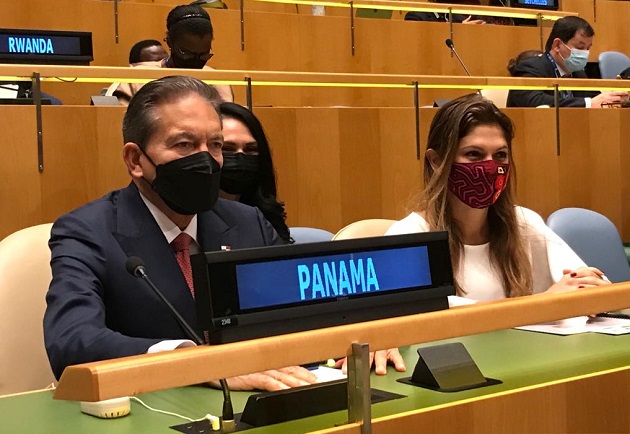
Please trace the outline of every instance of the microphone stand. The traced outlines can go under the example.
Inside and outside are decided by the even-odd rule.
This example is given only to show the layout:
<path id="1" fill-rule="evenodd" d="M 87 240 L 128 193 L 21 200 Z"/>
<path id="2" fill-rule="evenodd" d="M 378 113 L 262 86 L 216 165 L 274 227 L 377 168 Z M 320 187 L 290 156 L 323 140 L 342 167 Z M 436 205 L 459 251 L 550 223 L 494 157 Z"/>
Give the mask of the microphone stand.
<path id="1" fill-rule="evenodd" d="M 127 260 L 126 269 L 135 277 L 140 277 L 153 291 L 169 309 L 189 339 L 200 346 L 207 344 L 194 330 L 162 293 L 151 280 L 146 272 L 146 269 L 142 260 L 137 257 L 132 257 Z M 230 390 L 228 385 L 226 379 L 220 379 L 219 381 L 223 394 L 224 399 L 223 403 L 221 423 L 223 433 L 233 432 L 236 428 Z"/>
<path id="2" fill-rule="evenodd" d="M 447 38 L 445 42 L 447 46 L 456 57 L 458 61 L 466 73 L 469 77 L 472 77 L 472 75 L 459 55 L 456 49 L 455 48 L 453 41 Z M 478 89 L 477 88 L 477 93 L 481 96 L 483 96 L 480 90 Z"/>

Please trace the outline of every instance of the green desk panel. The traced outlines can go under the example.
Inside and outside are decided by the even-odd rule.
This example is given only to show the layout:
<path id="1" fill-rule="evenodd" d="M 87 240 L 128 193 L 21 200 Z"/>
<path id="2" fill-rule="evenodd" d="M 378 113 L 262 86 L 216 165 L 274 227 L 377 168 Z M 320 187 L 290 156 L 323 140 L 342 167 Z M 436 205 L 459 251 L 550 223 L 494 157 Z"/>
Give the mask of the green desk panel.
<path id="1" fill-rule="evenodd" d="M 408 373 L 396 373 L 391 367 L 387 376 L 372 375 L 372 387 L 402 394 L 408 397 L 372 405 L 373 418 L 419 409 L 562 379 L 630 365 L 630 336 L 611 336 L 591 333 L 568 336 L 558 336 L 514 330 L 504 330 L 495 332 L 449 340 L 442 342 L 463 342 L 485 376 L 502 380 L 504 384 L 454 393 L 441 393 L 397 383 L 394 379 L 411 375 L 417 359 L 416 347 L 406 347 L 401 349 L 408 368 Z M 169 426 L 186 422 L 178 418 L 149 411 L 134 401 L 130 415 L 121 419 L 103 420 L 82 414 L 78 403 L 53 400 L 51 390 L 32 393 L 0 398 L 0 433 L 13 434 L 71 434 L 88 433 L 92 434 L 143 433 L 175 433 Z M 185 387 L 141 395 L 141 399 L 149 405 L 159 409 L 178 413 L 194 419 L 201 418 L 207 413 L 220 414 L 221 404 L 221 391 L 198 387 Z M 273 426 L 247 431 L 253 433 L 298 433 L 327 428 L 346 421 L 346 412 L 337 412 Z M 231 392 L 236 412 L 241 412 L 250 392 Z"/>

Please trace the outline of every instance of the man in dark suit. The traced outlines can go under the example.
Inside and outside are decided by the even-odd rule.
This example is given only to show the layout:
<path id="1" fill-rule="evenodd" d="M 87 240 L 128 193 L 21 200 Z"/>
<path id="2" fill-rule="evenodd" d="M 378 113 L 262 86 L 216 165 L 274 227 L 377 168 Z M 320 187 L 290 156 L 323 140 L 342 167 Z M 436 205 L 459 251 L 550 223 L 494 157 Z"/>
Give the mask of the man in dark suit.
<path id="1" fill-rule="evenodd" d="M 53 227 L 50 241 L 53 277 L 47 296 L 47 308 L 44 318 L 45 344 L 53 370 L 58 379 L 67 365 L 172 349 L 193 345 L 165 305 L 143 282 L 124 271 L 128 257 L 137 256 L 144 260 L 148 272 L 167 298 L 190 324 L 195 325 L 196 319 L 189 253 L 220 250 L 224 245 L 233 248 L 258 247 L 282 243 L 277 234 L 258 209 L 218 198 L 223 142 L 220 117 L 217 110 L 218 94 L 214 89 L 191 77 L 167 77 L 144 85 L 130 103 L 123 122 L 123 159 L 133 182 L 126 188 L 115 191 L 59 218 Z M 243 376 L 228 380 L 235 389 L 276 389 L 308 384 L 315 381 L 314 375 L 302 367 Z"/>
<path id="2" fill-rule="evenodd" d="M 514 77 L 583 78 L 588 78 L 583 70 L 588 60 L 589 50 L 593 43 L 594 31 L 588 22 L 581 18 L 574 16 L 567 16 L 556 21 L 546 42 L 545 53 L 539 56 L 526 59 L 515 66 Z M 608 92 L 604 93 L 585 91 L 561 91 L 559 95 L 559 105 L 563 107 L 587 107 L 600 108 L 603 104 L 618 103 L 628 98 L 628 92 Z M 508 96 L 507 107 L 535 107 L 543 105 L 554 106 L 554 91 L 532 90 L 511 90 Z"/>
<path id="3" fill-rule="evenodd" d="M 404 20 L 411 21 L 445 22 L 449 22 L 449 13 L 426 12 L 412 11 L 406 13 Z M 485 24 L 485 21 L 480 17 L 474 17 L 469 15 L 453 14 L 452 19 L 453 23 L 478 24 Z"/>
<path id="4" fill-rule="evenodd" d="M 445 22 L 449 22 L 450 17 L 449 13 L 411 11 L 406 13 L 404 20 L 411 21 Z M 452 14 L 452 23 L 478 24 L 485 24 L 484 17 L 459 14 Z M 433 0 L 430 2 L 441 4 L 447 3 L 447 4 L 478 5 L 480 4 L 479 0 Z"/>

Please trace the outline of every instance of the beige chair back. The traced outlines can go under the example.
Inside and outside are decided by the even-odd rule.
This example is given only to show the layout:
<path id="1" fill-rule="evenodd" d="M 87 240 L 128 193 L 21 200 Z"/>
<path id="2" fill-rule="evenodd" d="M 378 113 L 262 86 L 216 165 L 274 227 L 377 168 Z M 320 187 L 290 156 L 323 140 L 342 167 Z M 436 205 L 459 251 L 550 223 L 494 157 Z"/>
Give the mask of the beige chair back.
<path id="1" fill-rule="evenodd" d="M 48 245 L 52 224 L 43 224 L 21 230 L 10 235 L 0 242 L 0 395 L 14 393 L 43 388 L 55 381 L 45 350 L 43 336 L 43 317 L 46 305 L 45 298 L 51 279 L 50 259 L 51 255 Z"/>
<path id="2" fill-rule="evenodd" d="M 368 219 L 366 220 L 361 220 L 350 224 L 340 230 L 333 236 L 332 241 L 337 240 L 383 236 L 386 232 L 396 220 L 384 219 Z"/>
<path id="3" fill-rule="evenodd" d="M 501 109 L 506 107 L 509 90 L 505 89 L 482 89 L 481 92 L 482 96 L 489 100 L 493 102 L 496 107 Z"/>

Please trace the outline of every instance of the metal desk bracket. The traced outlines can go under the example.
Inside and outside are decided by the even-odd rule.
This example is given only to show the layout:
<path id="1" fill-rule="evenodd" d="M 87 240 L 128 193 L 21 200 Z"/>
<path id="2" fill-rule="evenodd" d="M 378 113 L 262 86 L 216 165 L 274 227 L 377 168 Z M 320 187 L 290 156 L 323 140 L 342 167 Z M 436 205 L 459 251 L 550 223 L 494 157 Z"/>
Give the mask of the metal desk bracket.
<path id="1" fill-rule="evenodd" d="M 559 85 L 557 82 L 554 86 L 554 104 L 555 110 L 556 132 L 556 150 L 557 156 L 560 156 L 560 121 L 559 117 L 560 113 L 559 89 Z"/>
<path id="2" fill-rule="evenodd" d="M 354 56 L 355 54 L 355 32 L 354 11 L 354 5 L 353 1 L 349 1 L 350 9 L 349 7 L 350 13 L 350 19 L 351 41 L 351 55 Z"/>
<path id="3" fill-rule="evenodd" d="M 370 376 L 370 367 L 369 344 L 365 343 L 353 343 L 349 349 L 347 354 L 348 368 L 348 415 L 349 423 L 361 423 L 361 434 L 371 434 L 371 399 Z"/>
<path id="4" fill-rule="evenodd" d="M 245 32 L 244 11 L 244 0 L 240 0 L 239 2 L 240 16 L 240 37 L 241 51 L 245 51 Z"/>
<path id="5" fill-rule="evenodd" d="M 246 102 L 247 108 L 251 111 L 253 110 L 253 106 L 252 85 L 252 81 L 251 77 L 246 77 L 243 79 L 247 82 L 246 89 Z"/>
<path id="6" fill-rule="evenodd" d="M 118 4 L 119 0 L 114 0 L 114 17 L 115 43 L 118 44 L 119 42 L 119 21 Z"/>
<path id="7" fill-rule="evenodd" d="M 418 81 L 413 81 L 414 89 L 414 98 L 415 120 L 415 134 L 416 152 L 416 156 L 417 160 L 420 160 L 421 153 L 420 144 L 420 121 L 419 98 L 419 85 Z"/>
<path id="8" fill-rule="evenodd" d="M 542 14 L 538 12 L 537 17 L 537 25 L 539 30 L 540 50 L 544 52 L 543 31 L 543 25 Z"/>
<path id="9" fill-rule="evenodd" d="M 454 32 L 453 19 L 452 8 L 450 7 L 448 8 L 449 20 L 449 26 L 450 38 L 452 42 L 454 39 Z M 454 54 L 452 49 L 451 52 L 451 58 L 452 58 Z"/>
<path id="10" fill-rule="evenodd" d="M 34 72 L 31 78 L 32 82 L 33 102 L 34 100 L 36 111 L 37 146 L 38 150 L 38 169 L 40 173 L 44 171 L 43 139 L 42 118 L 42 108 L 41 85 L 41 78 L 39 72 Z"/>

